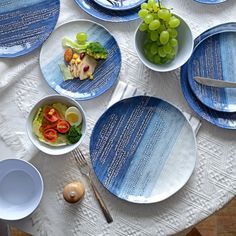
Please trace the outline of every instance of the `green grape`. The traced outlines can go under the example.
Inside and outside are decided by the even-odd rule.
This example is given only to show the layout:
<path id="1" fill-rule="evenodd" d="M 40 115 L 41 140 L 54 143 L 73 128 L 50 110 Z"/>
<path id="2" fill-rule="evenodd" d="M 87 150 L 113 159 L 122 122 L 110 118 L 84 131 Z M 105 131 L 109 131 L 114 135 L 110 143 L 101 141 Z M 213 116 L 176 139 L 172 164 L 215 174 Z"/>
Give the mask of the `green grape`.
<path id="1" fill-rule="evenodd" d="M 169 54 L 174 57 L 176 55 L 176 51 L 173 47 L 171 51 Z"/>
<path id="2" fill-rule="evenodd" d="M 161 60 L 161 64 L 164 64 L 168 62 L 168 59 L 166 57 L 162 57 Z"/>
<path id="3" fill-rule="evenodd" d="M 170 61 L 174 58 L 174 55 L 168 54 L 167 53 L 166 58 L 169 62 Z"/>
<path id="4" fill-rule="evenodd" d="M 157 20 L 153 20 L 149 25 L 149 29 L 153 31 L 159 28 L 160 26 L 160 21 L 156 19 Z"/>
<path id="5" fill-rule="evenodd" d="M 146 42 L 144 45 L 144 51 L 147 51 L 145 52 L 150 51 L 151 45 L 153 45 L 149 42 Z"/>
<path id="6" fill-rule="evenodd" d="M 83 44 L 87 41 L 88 35 L 84 32 L 79 32 L 81 33 L 77 33 L 76 38 L 78 42 L 78 43 Z"/>
<path id="7" fill-rule="evenodd" d="M 162 24 L 161 24 L 157 31 L 159 32 L 157 33 L 160 33 L 165 30 L 165 26 Z"/>
<path id="8" fill-rule="evenodd" d="M 150 24 L 153 20 L 153 16 L 150 14 L 148 14 L 144 19 L 144 20 L 146 24 Z"/>
<path id="9" fill-rule="evenodd" d="M 152 13 L 152 15 L 154 19 L 158 19 L 159 21 L 158 13 Z"/>
<path id="10" fill-rule="evenodd" d="M 168 31 L 171 38 L 176 38 L 178 34 L 177 30 L 175 29 L 173 29 L 169 28 Z"/>
<path id="11" fill-rule="evenodd" d="M 146 3 L 142 3 L 141 5 L 141 9 L 147 9 L 148 8 L 148 4 Z"/>
<path id="12" fill-rule="evenodd" d="M 168 9 L 160 9 L 158 12 L 158 14 L 159 18 L 165 20 L 165 21 L 169 21 L 169 20 L 171 17 L 171 15 Z"/>
<path id="13" fill-rule="evenodd" d="M 159 47 L 158 49 L 158 53 L 160 57 L 165 57 L 166 56 L 166 52 L 164 51 L 163 47 Z"/>
<path id="14" fill-rule="evenodd" d="M 180 20 L 174 16 L 172 16 L 169 21 L 169 27 L 172 28 L 177 28 L 180 24 Z"/>
<path id="15" fill-rule="evenodd" d="M 138 13 L 139 17 L 142 19 L 143 19 L 148 15 L 149 11 L 145 9 L 141 9 Z"/>
<path id="16" fill-rule="evenodd" d="M 157 41 L 159 39 L 159 35 L 157 31 L 152 31 L 150 35 L 150 39 L 153 41 Z"/>
<path id="17" fill-rule="evenodd" d="M 154 12 L 158 12 L 159 8 L 159 7 L 158 3 L 154 3 L 156 4 L 153 4 L 153 10 Z"/>
<path id="18" fill-rule="evenodd" d="M 142 31 L 142 32 L 147 30 L 148 29 L 148 25 L 146 23 L 142 23 L 139 27 L 139 30 Z"/>
<path id="19" fill-rule="evenodd" d="M 178 45 L 178 43 L 177 39 L 173 38 L 171 39 L 170 40 L 170 44 L 173 48 L 174 47 Z"/>
<path id="20" fill-rule="evenodd" d="M 156 64 L 160 64 L 161 63 L 161 59 L 159 55 L 155 55 L 154 58 L 154 63 Z"/>
<path id="21" fill-rule="evenodd" d="M 150 52 L 152 55 L 156 55 L 158 52 L 158 46 L 154 43 L 153 42 L 150 48 Z"/>
<path id="22" fill-rule="evenodd" d="M 164 51 L 168 54 L 171 53 L 172 49 L 171 45 L 168 43 L 167 44 L 163 46 Z"/>
<path id="23" fill-rule="evenodd" d="M 160 35 L 160 40 L 161 44 L 165 45 L 166 44 L 168 43 L 169 39 L 169 32 L 165 30 L 166 31 L 162 31 Z"/>
<path id="24" fill-rule="evenodd" d="M 146 53 L 146 57 L 150 62 L 154 62 L 154 56 L 149 52 Z"/>
<path id="25" fill-rule="evenodd" d="M 148 9 L 153 9 L 153 5 L 156 4 L 156 0 L 148 0 L 147 6 L 148 4 Z"/>

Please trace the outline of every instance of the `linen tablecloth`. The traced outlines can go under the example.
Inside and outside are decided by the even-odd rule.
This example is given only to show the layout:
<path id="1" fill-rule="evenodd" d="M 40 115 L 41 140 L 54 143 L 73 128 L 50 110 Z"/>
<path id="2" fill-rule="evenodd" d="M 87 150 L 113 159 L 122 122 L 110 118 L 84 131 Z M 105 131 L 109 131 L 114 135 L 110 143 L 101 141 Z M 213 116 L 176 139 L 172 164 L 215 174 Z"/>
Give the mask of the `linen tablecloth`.
<path id="1" fill-rule="evenodd" d="M 39 49 L 32 53 L 15 59 L 0 59 L 0 145 L 1 153 L 0 160 L 11 158 L 21 158 L 29 161 L 37 167 L 43 176 L 45 187 L 43 198 L 37 210 L 27 218 L 12 224 L 37 236 L 62 236 L 67 235 L 98 236 L 119 235 L 142 236 L 171 235 L 195 224 L 222 207 L 236 195 L 236 131 L 223 130 L 203 121 L 197 137 L 198 147 L 198 156 L 195 170 L 187 184 L 177 193 L 164 202 L 148 205 L 140 205 L 128 203 L 117 198 L 109 193 L 96 181 L 98 187 L 108 206 L 114 219 L 113 224 L 107 224 L 95 199 L 91 188 L 87 182 L 81 175 L 71 155 L 52 157 L 40 152 L 33 147 L 26 134 L 26 119 L 30 109 L 39 99 L 46 95 L 55 93 L 44 80 L 39 67 Z M 112 32 L 118 41 L 122 54 L 122 65 L 119 80 L 134 86 L 144 93 L 162 98 L 174 104 L 186 112 L 192 113 L 183 97 L 179 83 L 179 70 L 167 73 L 159 73 L 151 71 L 140 62 L 134 50 L 134 32 L 140 21 L 125 23 L 111 23 L 103 22 L 93 18 L 85 13 L 71 0 L 61 0 L 61 10 L 58 25 L 66 21 L 81 18 L 91 19 L 102 24 Z M 195 37 L 207 29 L 221 23 L 236 21 L 236 0 L 230 0 L 218 5 L 203 5 L 190 0 L 163 0 L 163 4 L 172 8 L 188 22 Z M 89 138 L 94 125 L 97 120 L 107 107 L 115 87 L 99 97 L 82 103 L 88 117 L 88 132 L 85 140 L 80 147 L 88 159 Z M 86 195 L 82 203 L 71 205 L 65 202 L 62 195 L 64 185 L 76 179 L 82 180 L 86 186 Z"/>

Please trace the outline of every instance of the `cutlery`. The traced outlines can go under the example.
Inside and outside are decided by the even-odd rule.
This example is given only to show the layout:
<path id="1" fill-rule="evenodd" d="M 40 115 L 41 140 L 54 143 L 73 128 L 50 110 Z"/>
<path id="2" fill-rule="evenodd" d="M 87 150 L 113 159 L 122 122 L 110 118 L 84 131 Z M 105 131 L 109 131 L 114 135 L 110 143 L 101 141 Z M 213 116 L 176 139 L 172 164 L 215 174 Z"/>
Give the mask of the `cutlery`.
<path id="1" fill-rule="evenodd" d="M 120 5 L 117 1 L 118 0 L 107 0 L 107 2 L 108 2 L 114 6 L 117 7 L 121 6 Z M 123 3 L 122 2 L 122 4 L 123 4 Z"/>
<path id="2" fill-rule="evenodd" d="M 109 223 L 113 222 L 112 216 L 110 215 L 109 211 L 101 197 L 101 196 L 98 191 L 94 184 L 94 183 L 91 177 L 91 169 L 88 164 L 83 154 L 79 149 L 75 149 L 72 153 L 76 161 L 79 165 L 81 173 L 86 176 L 89 180 L 95 195 L 96 199 L 97 199 L 100 206 L 105 217 L 107 221 L 107 223 Z"/>
<path id="3" fill-rule="evenodd" d="M 194 77 L 193 77 L 196 82 L 200 84 L 213 87 L 224 88 L 236 88 L 236 82 L 231 82 L 220 80 L 216 80 L 211 78 L 196 76 Z"/>

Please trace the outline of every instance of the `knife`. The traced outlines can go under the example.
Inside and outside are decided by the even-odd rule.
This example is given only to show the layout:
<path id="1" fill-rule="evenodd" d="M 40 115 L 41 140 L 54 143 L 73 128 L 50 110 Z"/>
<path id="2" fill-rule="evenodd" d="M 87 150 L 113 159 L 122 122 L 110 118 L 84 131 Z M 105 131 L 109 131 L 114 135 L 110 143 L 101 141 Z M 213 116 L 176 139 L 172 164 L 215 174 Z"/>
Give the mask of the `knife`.
<path id="1" fill-rule="evenodd" d="M 232 82 L 220 80 L 217 80 L 205 77 L 196 76 L 192 78 L 197 82 L 197 83 L 208 86 L 222 88 L 236 88 L 236 82 Z"/>

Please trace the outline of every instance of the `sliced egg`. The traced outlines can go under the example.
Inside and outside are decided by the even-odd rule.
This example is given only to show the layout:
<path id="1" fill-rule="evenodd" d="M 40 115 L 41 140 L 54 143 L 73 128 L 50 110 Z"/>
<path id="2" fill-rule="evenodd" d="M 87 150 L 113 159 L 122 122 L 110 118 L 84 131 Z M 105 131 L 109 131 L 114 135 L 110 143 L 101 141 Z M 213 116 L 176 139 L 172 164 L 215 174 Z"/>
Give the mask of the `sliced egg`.
<path id="1" fill-rule="evenodd" d="M 82 120 L 82 115 L 78 108 L 74 107 L 70 107 L 66 110 L 65 115 L 66 122 L 67 120 L 70 124 L 71 125 L 77 125 L 77 126 L 81 124 Z"/>

